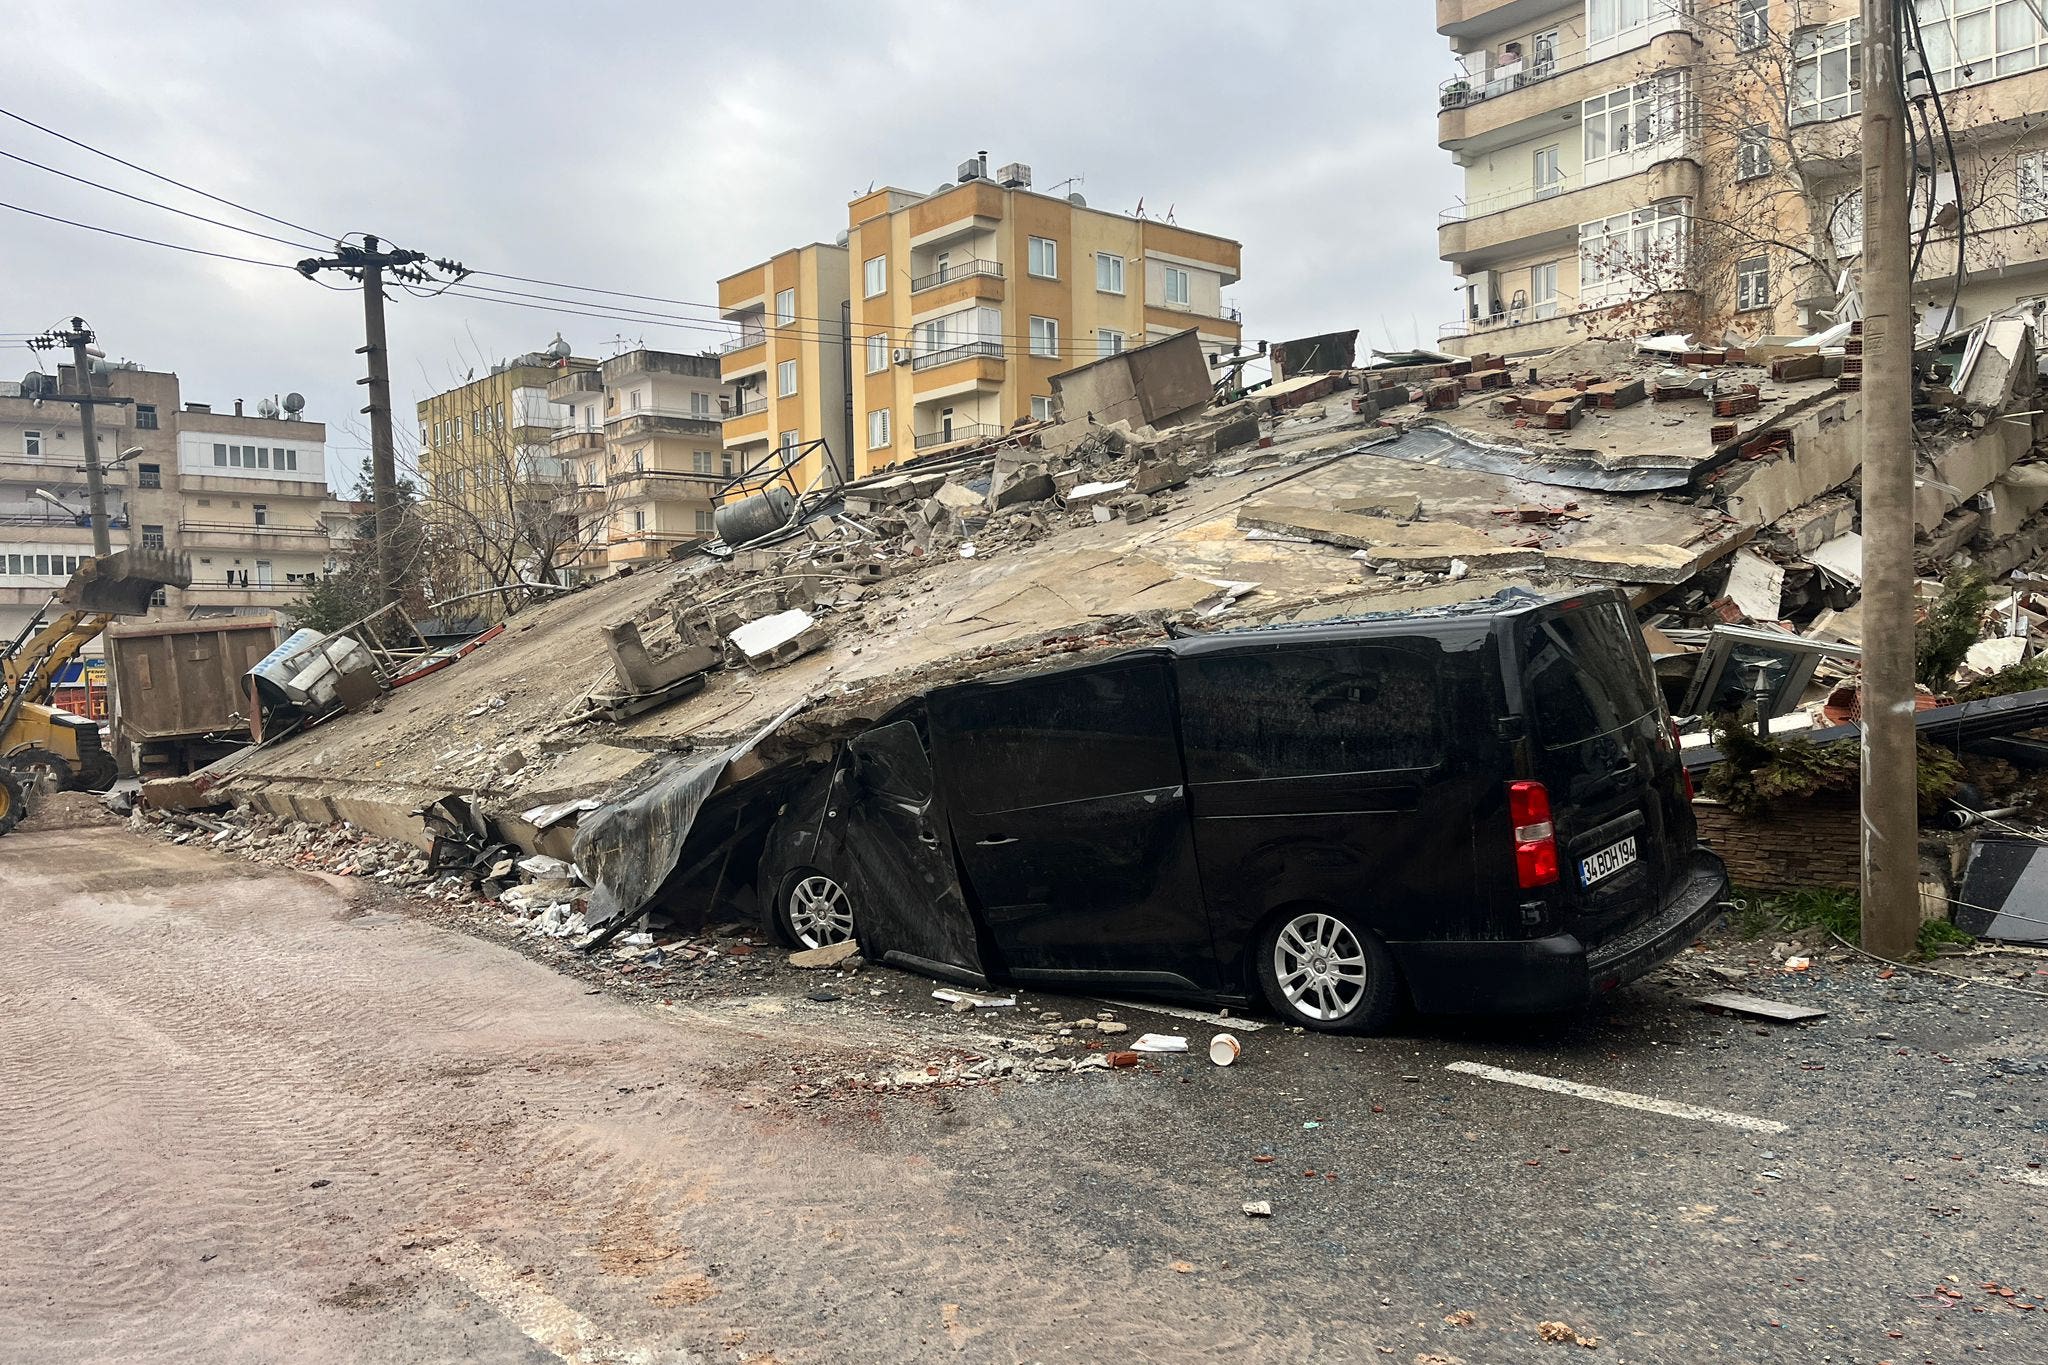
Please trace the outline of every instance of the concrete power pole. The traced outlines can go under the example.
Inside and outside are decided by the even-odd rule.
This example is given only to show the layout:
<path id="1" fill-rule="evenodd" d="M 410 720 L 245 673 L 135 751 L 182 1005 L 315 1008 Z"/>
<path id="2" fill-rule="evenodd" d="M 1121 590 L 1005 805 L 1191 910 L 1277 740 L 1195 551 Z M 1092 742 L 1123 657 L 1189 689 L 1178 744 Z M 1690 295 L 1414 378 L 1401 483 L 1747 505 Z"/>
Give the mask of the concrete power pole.
<path id="1" fill-rule="evenodd" d="M 1870 952 L 1895 960 L 1914 950 L 1918 932 L 1917 747 L 1914 720 L 1915 644 L 1912 383 L 1914 320 L 1911 306 L 1909 192 L 1898 0 L 1864 0 L 1862 145 L 1864 217 L 1863 251 L 1862 530 L 1864 553 L 1861 725 L 1862 945 Z"/>
<path id="2" fill-rule="evenodd" d="M 361 248 L 338 242 L 335 257 L 301 260 L 296 269 L 309 280 L 323 269 L 338 269 L 363 285 L 365 344 L 357 353 L 366 356 L 368 375 L 357 382 L 369 388 L 369 402 L 362 410 L 370 420 L 375 531 L 380 599 L 386 606 L 399 600 L 402 574 L 397 543 L 401 512 L 398 495 L 383 290 L 386 271 L 403 280 L 424 284 L 435 281 L 420 267 L 428 260 L 422 252 L 392 248 L 381 250 L 379 237 L 365 234 Z M 458 263 L 443 259 L 430 263 L 455 280 L 469 273 Z"/>
<path id="3" fill-rule="evenodd" d="M 75 403 L 79 410 L 84 451 L 82 467 L 87 477 L 90 521 L 96 558 L 107 558 L 112 552 L 103 476 L 98 453 L 94 408 L 99 404 L 120 405 L 128 400 L 100 399 L 93 394 L 90 368 L 95 335 L 81 317 L 72 317 L 69 331 L 52 331 L 29 341 L 30 347 L 38 351 L 66 347 L 70 348 L 74 369 L 75 394 L 57 394 L 57 400 Z"/>

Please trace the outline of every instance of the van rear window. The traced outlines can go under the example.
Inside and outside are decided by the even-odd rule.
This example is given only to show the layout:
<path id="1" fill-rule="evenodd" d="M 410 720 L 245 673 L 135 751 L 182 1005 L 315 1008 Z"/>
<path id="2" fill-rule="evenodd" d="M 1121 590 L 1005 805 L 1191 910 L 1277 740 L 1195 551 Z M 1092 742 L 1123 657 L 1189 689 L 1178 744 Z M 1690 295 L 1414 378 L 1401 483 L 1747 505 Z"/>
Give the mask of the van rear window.
<path id="1" fill-rule="evenodd" d="M 1536 718 L 1537 737 L 1543 746 L 1553 750 L 1571 747 L 1633 725 L 1658 708 L 1657 692 L 1640 635 L 1620 604 L 1605 602 L 1538 619 L 1523 637 L 1523 685 Z"/>

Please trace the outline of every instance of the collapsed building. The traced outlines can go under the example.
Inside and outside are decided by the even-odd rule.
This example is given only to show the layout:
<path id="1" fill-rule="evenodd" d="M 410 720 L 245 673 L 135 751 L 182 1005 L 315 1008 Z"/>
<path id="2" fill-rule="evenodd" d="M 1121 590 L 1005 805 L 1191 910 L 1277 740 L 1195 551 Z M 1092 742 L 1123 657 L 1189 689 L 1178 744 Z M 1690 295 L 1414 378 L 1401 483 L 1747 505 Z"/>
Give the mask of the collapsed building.
<path id="1" fill-rule="evenodd" d="M 564 860 L 588 886 L 588 926 L 620 928 L 648 909 L 693 916 L 747 891 L 760 833 L 779 801 L 780 781 L 923 688 L 1181 633 L 1439 607 L 1512 589 L 1620 586 L 1637 609 L 1675 711 L 1754 701 L 1777 727 L 1827 722 L 1816 698 L 1850 675 L 1864 624 L 1858 619 L 1861 334 L 1850 325 L 1783 345 L 1712 349 L 1679 337 L 1580 342 L 1528 363 L 1423 352 L 1356 359 L 1354 332 L 1277 347 L 1273 380 L 1245 385 L 1240 363 L 1213 374 L 1191 332 L 1060 375 L 1058 414 L 843 485 L 769 490 L 744 515 L 720 516 L 726 538 L 665 566 L 622 575 L 520 613 L 487 646 L 315 725 L 227 760 L 162 799 L 242 800 L 282 819 L 350 822 L 382 836 L 468 848 L 470 864 L 512 879 L 517 852 Z M 2035 462 L 2043 431 L 2032 326 L 2019 315 L 1990 318 L 1931 357 L 1917 415 L 1919 559 L 1930 577 L 1965 559 L 2015 583 L 2008 633 L 2024 637 L 2036 615 L 2023 570 L 2048 546 L 2048 466 Z M 1784 653 L 1803 666 L 1756 668 Z"/>

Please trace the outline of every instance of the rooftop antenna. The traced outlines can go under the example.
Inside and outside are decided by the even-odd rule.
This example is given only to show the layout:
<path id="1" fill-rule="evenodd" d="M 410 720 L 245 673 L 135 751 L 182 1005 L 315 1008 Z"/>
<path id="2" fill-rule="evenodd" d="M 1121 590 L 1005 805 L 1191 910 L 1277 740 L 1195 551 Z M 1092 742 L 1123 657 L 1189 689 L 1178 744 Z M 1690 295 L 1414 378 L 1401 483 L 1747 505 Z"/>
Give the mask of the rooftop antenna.
<path id="1" fill-rule="evenodd" d="M 1085 183 L 1085 176 L 1076 174 L 1047 188 L 1047 193 L 1057 196 L 1060 192 L 1068 187 Z"/>

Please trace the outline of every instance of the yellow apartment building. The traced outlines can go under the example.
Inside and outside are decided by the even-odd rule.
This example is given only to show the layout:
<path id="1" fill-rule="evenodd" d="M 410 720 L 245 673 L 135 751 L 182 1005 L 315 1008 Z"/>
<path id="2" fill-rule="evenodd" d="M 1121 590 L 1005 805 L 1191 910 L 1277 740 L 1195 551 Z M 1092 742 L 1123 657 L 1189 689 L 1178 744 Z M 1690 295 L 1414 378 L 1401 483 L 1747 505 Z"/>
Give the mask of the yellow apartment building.
<path id="1" fill-rule="evenodd" d="M 726 444 L 743 455 L 824 436 L 851 477 L 958 443 L 998 434 L 1019 420 L 1051 417 L 1052 374 L 1193 327 L 1210 353 L 1236 350 L 1243 329 L 1221 291 L 1241 277 L 1240 243 L 1171 224 L 1088 208 L 1080 197 L 1033 192 L 1029 168 L 1015 163 L 990 174 L 985 154 L 961 165 L 957 182 L 928 193 L 883 187 L 852 201 L 842 247 L 806 247 L 720 282 L 721 310 L 742 332 L 724 356 L 729 405 Z M 803 390 L 813 372 L 822 376 L 815 406 Z"/>
<path id="2" fill-rule="evenodd" d="M 1462 279 L 1459 315 L 1440 335 L 1451 350 L 1529 354 L 1584 337 L 1672 329 L 1745 337 L 1800 335 L 1851 314 L 1855 302 L 1842 294 L 1860 254 L 1861 32 L 1854 0 L 1437 0 L 1437 20 L 1461 68 L 1440 90 L 1439 142 L 1464 172 L 1463 195 L 1439 215 L 1439 252 Z M 1913 0 L 1926 41 L 1925 63 L 1952 125 L 1961 175 L 1927 147 L 1918 149 L 1914 222 L 1929 241 L 1916 293 L 1926 327 L 1964 321 L 2048 293 L 2047 130 L 2034 115 L 2048 95 L 2048 29 L 2028 6 L 1984 0 Z M 1951 320 L 1957 218 L 1966 226 L 1966 276 Z"/>
<path id="3" fill-rule="evenodd" d="M 825 445 L 798 460 L 794 472 L 800 486 L 809 486 L 823 471 L 823 453 L 828 449 L 842 475 L 851 477 L 847 323 L 848 283 L 846 246 L 814 243 L 789 250 L 718 281 L 720 313 L 739 333 L 721 352 L 723 443 L 742 470 L 779 468 L 768 459 L 774 451 L 795 451 L 821 439 Z"/>

